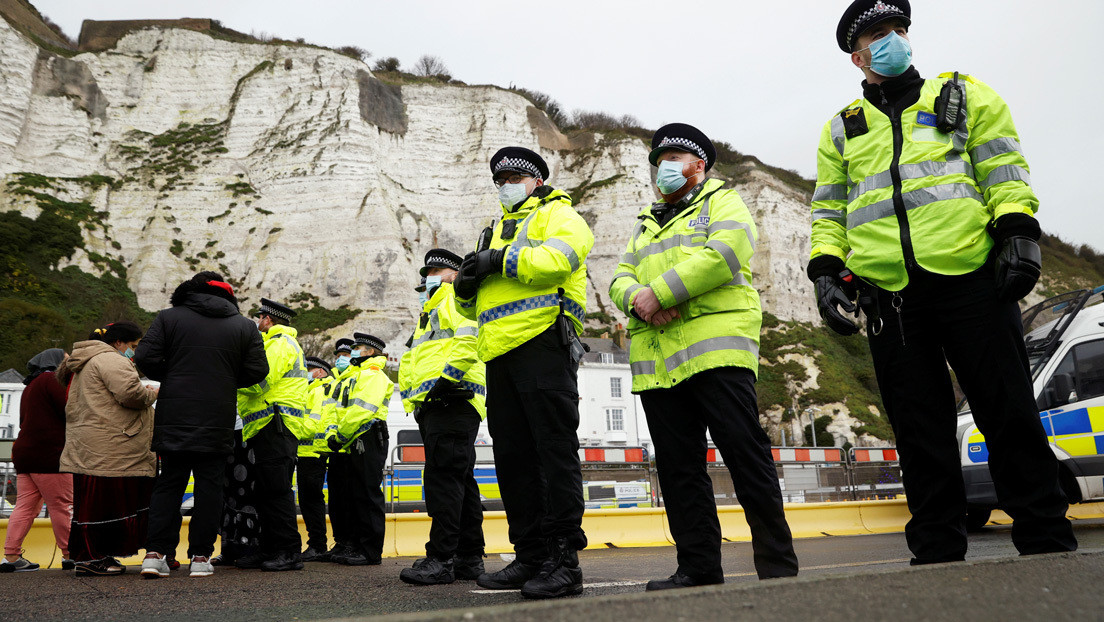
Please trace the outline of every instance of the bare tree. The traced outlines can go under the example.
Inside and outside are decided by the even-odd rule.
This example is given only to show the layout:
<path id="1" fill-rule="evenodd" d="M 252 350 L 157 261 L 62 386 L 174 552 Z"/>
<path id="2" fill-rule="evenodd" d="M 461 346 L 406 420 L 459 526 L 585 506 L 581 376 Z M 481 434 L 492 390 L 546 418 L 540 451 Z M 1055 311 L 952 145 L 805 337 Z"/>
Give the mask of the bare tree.
<path id="1" fill-rule="evenodd" d="M 417 61 L 414 66 L 413 71 L 415 75 L 426 77 L 441 77 L 446 79 L 450 77 L 449 71 L 444 63 L 439 57 L 430 55 L 423 55 Z"/>
<path id="2" fill-rule="evenodd" d="M 348 46 L 343 46 L 336 49 L 337 52 L 355 59 L 363 61 L 367 61 L 371 56 L 371 52 L 357 46 L 350 45 Z"/>

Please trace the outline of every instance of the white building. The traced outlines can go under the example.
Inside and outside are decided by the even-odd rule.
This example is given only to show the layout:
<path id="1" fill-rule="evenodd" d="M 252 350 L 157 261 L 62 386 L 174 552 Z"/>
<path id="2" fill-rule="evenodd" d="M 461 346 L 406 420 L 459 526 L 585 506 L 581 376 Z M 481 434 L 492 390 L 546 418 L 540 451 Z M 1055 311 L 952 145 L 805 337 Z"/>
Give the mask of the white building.
<path id="1" fill-rule="evenodd" d="M 18 435 L 19 427 L 19 416 L 20 402 L 24 386 L 22 382 L 23 376 L 14 370 L 10 369 L 0 374 L 0 439 L 14 439 Z"/>
<path id="2" fill-rule="evenodd" d="M 583 340 L 590 348 L 581 361 L 578 376 L 580 423 L 578 433 L 581 446 L 646 446 L 650 449 L 650 435 L 639 398 L 631 393 L 632 382 L 628 351 L 620 347 L 611 339 L 584 338 Z"/>

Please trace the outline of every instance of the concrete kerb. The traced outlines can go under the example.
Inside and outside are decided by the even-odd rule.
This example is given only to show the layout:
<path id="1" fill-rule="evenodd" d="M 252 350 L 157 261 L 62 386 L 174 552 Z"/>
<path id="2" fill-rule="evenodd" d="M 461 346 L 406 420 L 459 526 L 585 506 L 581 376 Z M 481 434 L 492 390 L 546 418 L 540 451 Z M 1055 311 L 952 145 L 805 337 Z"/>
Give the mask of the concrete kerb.
<path id="1" fill-rule="evenodd" d="M 900 532 L 910 517 L 905 500 L 895 500 L 786 504 L 785 511 L 794 537 L 801 538 Z M 585 512 L 583 525 L 591 549 L 665 546 L 673 544 L 663 508 L 590 509 Z M 423 555 L 431 520 L 425 513 L 387 514 L 387 532 L 384 548 L 384 557 L 414 557 Z M 60 568 L 62 556 L 55 546 L 49 519 L 36 519 L 24 543 L 27 558 L 47 568 Z M 488 554 L 512 552 L 508 537 L 508 526 L 504 512 L 485 512 L 483 525 Z M 750 534 L 742 508 L 738 506 L 721 506 L 718 510 L 723 539 L 731 542 L 750 541 Z M 1068 516 L 1074 520 L 1104 517 L 1104 502 L 1071 506 Z M 178 560 L 186 560 L 188 517 L 184 517 L 180 544 L 176 553 Z M 994 524 L 1007 524 L 1011 521 L 1002 513 L 994 512 Z M 125 564 L 140 564 L 140 555 L 122 560 Z M 305 528 L 300 516 L 299 529 L 305 541 Z M 7 519 L 0 522 L 6 533 Z"/>

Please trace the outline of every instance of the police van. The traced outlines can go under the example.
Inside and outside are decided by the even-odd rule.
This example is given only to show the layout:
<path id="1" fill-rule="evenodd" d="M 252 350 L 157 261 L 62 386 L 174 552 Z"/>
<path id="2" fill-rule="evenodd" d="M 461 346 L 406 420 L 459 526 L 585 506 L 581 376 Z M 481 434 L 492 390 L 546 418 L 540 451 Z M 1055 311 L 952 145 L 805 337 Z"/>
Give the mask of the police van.
<path id="1" fill-rule="evenodd" d="M 1052 450 L 1059 460 L 1061 486 L 1071 503 L 1104 500 L 1104 303 L 1104 285 L 1093 290 L 1075 290 L 1049 299 L 1024 311 L 1022 316 L 1026 346 L 1040 418 Z M 968 507 L 967 528 L 978 530 L 987 523 L 992 510 L 999 506 L 988 466 L 988 451 L 984 437 L 977 428 L 969 411 L 961 411 L 958 420 L 958 436 Z"/>

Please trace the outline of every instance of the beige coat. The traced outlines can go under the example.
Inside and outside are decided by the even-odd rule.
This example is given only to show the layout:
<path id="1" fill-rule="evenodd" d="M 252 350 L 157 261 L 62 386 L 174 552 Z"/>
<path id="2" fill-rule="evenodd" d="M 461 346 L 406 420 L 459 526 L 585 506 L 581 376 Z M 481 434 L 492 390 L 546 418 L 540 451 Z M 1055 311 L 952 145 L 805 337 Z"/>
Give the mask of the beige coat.
<path id="1" fill-rule="evenodd" d="M 150 448 L 153 429 L 153 404 L 157 393 L 143 385 L 132 362 L 106 343 L 91 340 L 74 343 L 73 353 L 58 372 L 63 384 L 71 381 L 66 409 L 66 441 L 60 460 L 60 471 L 104 477 L 154 477 L 156 458 Z"/>

